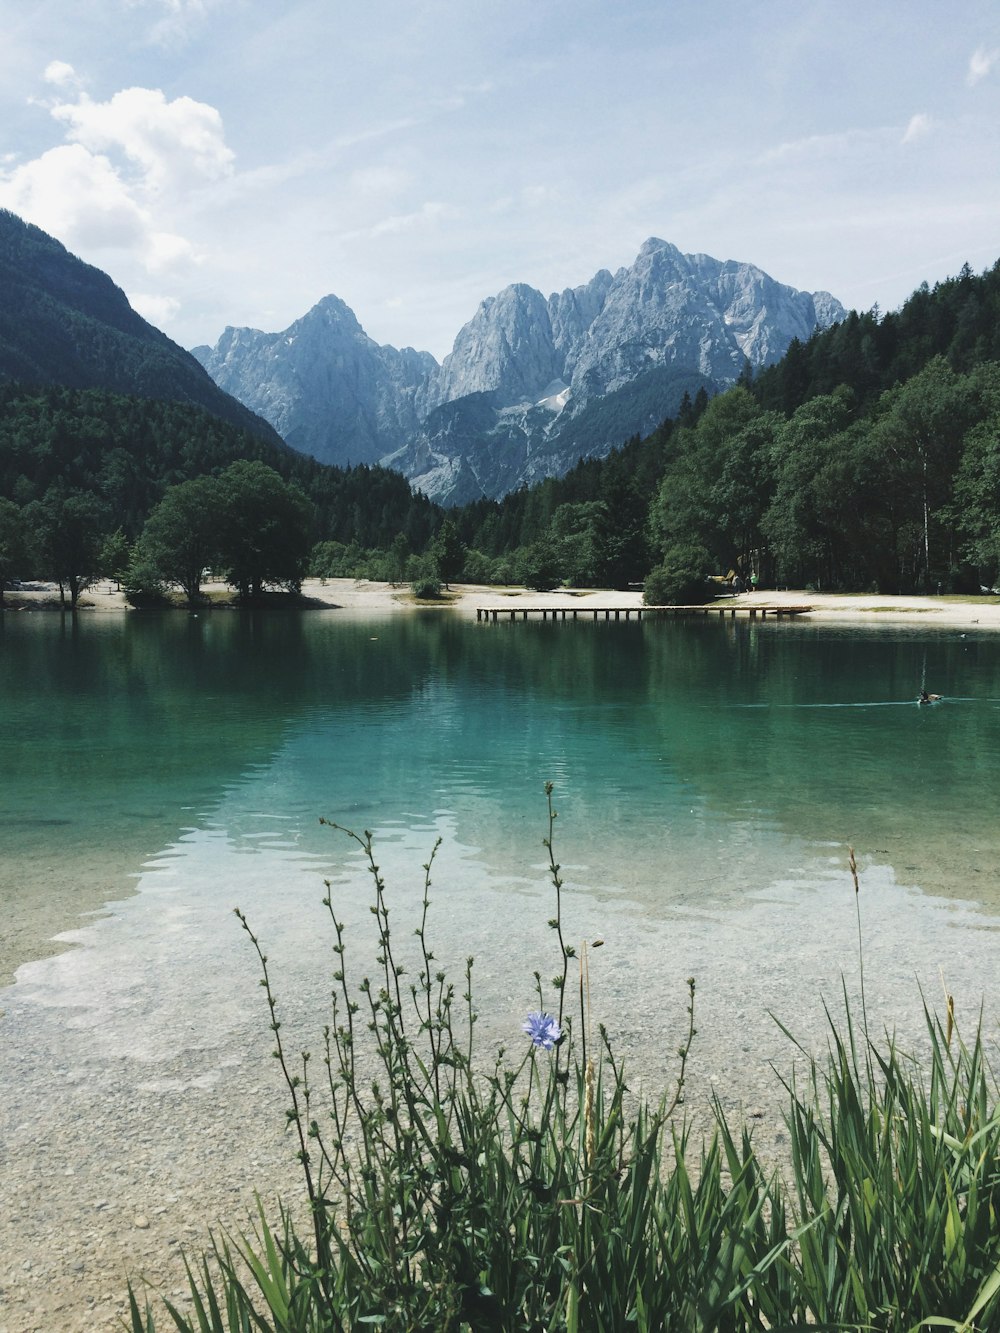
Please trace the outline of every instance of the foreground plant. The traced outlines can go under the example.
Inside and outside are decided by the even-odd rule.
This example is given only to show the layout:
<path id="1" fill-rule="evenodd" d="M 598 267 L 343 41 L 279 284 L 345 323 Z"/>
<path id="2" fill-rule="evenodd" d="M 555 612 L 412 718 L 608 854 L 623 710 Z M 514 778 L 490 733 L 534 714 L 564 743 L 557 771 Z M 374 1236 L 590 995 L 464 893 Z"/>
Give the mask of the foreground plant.
<path id="1" fill-rule="evenodd" d="M 537 972 L 538 1007 L 524 1020 L 521 1052 L 511 1061 L 502 1048 L 487 1059 L 477 1047 L 470 957 L 460 997 L 433 956 L 428 929 L 433 852 L 424 869 L 416 981 L 409 981 L 392 937 L 386 891 L 370 835 L 341 830 L 360 847 L 372 880 L 376 970 L 356 983 L 349 978 L 344 927 L 327 895 L 336 963 L 331 1019 L 323 1030 L 321 1072 L 314 1082 L 310 1055 L 286 1050 L 265 953 L 242 913 L 240 921 L 258 953 L 277 1057 L 289 1092 L 288 1124 L 296 1135 L 309 1223 L 305 1234 L 285 1209 L 273 1225 L 261 1210 L 251 1235 L 221 1237 L 189 1275 L 191 1314 L 164 1303 L 181 1333 L 337 1333 L 365 1329 L 525 1333 L 689 1333 L 810 1327 L 884 1330 L 997 1327 L 1000 1118 L 980 1036 L 967 1048 L 949 1023 L 945 1031 L 928 1016 L 930 1064 L 924 1069 L 890 1043 L 882 1054 L 847 1020 L 844 1038 L 833 1027 L 827 1062 L 809 1060 L 805 1082 L 789 1081 L 790 1183 L 787 1187 L 761 1163 L 745 1125 L 732 1129 L 719 1112 L 714 1133 L 696 1149 L 680 1113 L 694 1025 L 694 980 L 674 1091 L 655 1105 L 631 1096 L 604 1029 L 590 1042 L 588 955 L 565 942 L 561 870 L 554 854 L 552 788 L 548 784 L 548 853 L 559 961 L 548 1004 Z M 130 1290 L 132 1333 L 156 1333 L 153 1311 Z M 579 968 L 579 1011 L 569 1015 L 570 973 Z"/>
<path id="2" fill-rule="evenodd" d="M 834 1031 L 825 1063 L 811 1062 L 805 1090 L 792 1090 L 789 1118 L 795 1198 L 802 1227 L 793 1275 L 797 1301 L 819 1322 L 835 1327 L 905 1330 L 929 1327 L 995 1330 L 1000 1314 L 1000 1127 L 994 1079 L 988 1070 L 980 1031 L 969 1045 L 948 1039 L 945 1029 L 927 1012 L 929 1056 L 920 1062 L 888 1040 L 885 1052 L 870 1047 L 871 1062 L 858 1063 L 851 1030 L 845 1038 Z"/>
<path id="3" fill-rule="evenodd" d="M 957 1030 L 953 997 L 946 993 L 946 1020 L 943 1026 L 925 1005 L 926 1053 L 920 1058 L 901 1050 L 889 1035 L 881 1049 L 870 1039 L 865 999 L 859 877 L 854 848 L 847 849 L 857 916 L 863 1030 L 859 1039 L 848 1011 L 845 1034 L 830 1023 L 831 1038 L 825 1061 L 809 1060 L 805 1090 L 789 1082 L 792 1173 L 797 1210 L 802 1226 L 794 1275 L 798 1298 L 814 1319 L 834 1327 L 904 1330 L 932 1327 L 991 1330 L 1000 1326 L 1000 1124 L 995 1079 L 988 1063 L 980 1023 L 968 1045 Z"/>

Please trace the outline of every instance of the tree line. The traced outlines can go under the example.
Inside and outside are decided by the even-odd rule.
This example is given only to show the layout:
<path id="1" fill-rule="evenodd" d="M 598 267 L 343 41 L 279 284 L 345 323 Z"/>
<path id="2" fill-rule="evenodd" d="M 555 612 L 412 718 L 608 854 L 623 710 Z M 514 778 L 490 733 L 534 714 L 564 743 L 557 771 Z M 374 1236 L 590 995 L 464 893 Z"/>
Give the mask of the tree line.
<path id="1" fill-rule="evenodd" d="M 111 511 L 98 495 L 81 490 L 50 488 L 43 497 L 19 508 L 12 500 L 0 498 L 0 581 L 9 581 L 25 571 L 58 583 L 63 600 L 75 608 L 80 594 L 100 577 L 118 578 L 136 603 L 159 600 L 171 583 L 181 588 L 189 601 L 198 601 L 207 570 L 221 570 L 243 601 L 260 597 L 266 584 L 297 592 L 305 574 L 312 545 L 313 508 L 304 493 L 260 461 L 235 461 L 218 476 L 204 475 L 171 487 L 149 517 L 138 539 L 132 543 L 121 528 L 110 528 Z"/>
<path id="2" fill-rule="evenodd" d="M 753 394 L 740 386 L 712 400 L 694 426 L 676 432 L 649 518 L 667 564 L 694 561 L 715 572 L 731 570 L 745 578 L 755 573 L 764 584 L 887 592 L 976 591 L 995 582 L 1000 560 L 1000 363 L 988 362 L 963 375 L 938 356 L 907 381 L 883 392 L 864 411 L 850 385 L 809 399 L 789 416 L 764 408 Z"/>

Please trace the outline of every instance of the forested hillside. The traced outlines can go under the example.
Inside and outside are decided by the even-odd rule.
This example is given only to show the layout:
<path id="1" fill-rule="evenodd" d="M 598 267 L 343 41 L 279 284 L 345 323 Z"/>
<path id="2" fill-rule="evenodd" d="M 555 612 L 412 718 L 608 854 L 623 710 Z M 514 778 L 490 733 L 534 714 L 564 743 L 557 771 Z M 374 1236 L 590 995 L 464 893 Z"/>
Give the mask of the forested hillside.
<path id="1" fill-rule="evenodd" d="M 73 256 L 60 242 L 6 210 L 0 209 L 0 382 L 90 388 L 198 406 L 277 445 L 281 439 L 265 421 L 220 390 L 192 356 L 139 316 L 108 275 Z"/>
<path id="2" fill-rule="evenodd" d="M 0 209 L 0 599 L 5 579 L 30 577 L 56 579 L 73 600 L 100 572 L 140 580 L 148 591 L 159 582 L 148 547 L 138 543 L 148 519 L 174 490 L 202 478 L 226 480 L 222 487 L 201 486 L 204 504 L 216 507 L 214 530 L 227 539 L 206 552 L 213 566 L 237 573 L 246 564 L 238 533 L 239 524 L 258 524 L 271 555 L 233 586 L 258 592 L 264 568 L 290 587 L 302 579 L 313 544 L 321 540 L 341 542 L 347 549 L 386 548 L 398 537 L 409 551 L 423 551 L 442 516 L 401 477 L 381 468 L 328 469 L 288 448 L 270 426 L 220 389 L 191 355 L 141 318 L 109 276 L 79 260 L 45 232 Z M 276 513 L 297 530 L 278 539 Z M 269 497 L 274 514 L 260 508 L 261 497 Z"/>
<path id="3" fill-rule="evenodd" d="M 934 356 L 942 356 L 954 371 L 965 372 L 987 361 L 1000 361 L 1000 261 L 978 277 L 965 265 L 958 276 L 930 287 L 924 282 L 899 311 L 882 315 L 877 309 L 862 315 L 854 312 L 833 328 L 816 334 L 805 344 L 794 339 L 781 363 L 762 371 L 754 384 L 755 395 L 763 406 L 789 415 L 808 399 L 831 392 L 842 384 L 851 387 L 861 410 L 870 406 L 880 393 L 915 376 Z"/>
<path id="4" fill-rule="evenodd" d="M 145 593 L 157 592 L 161 583 L 181 583 L 172 573 L 178 549 L 191 545 L 175 531 L 175 550 L 167 553 L 161 521 L 156 546 L 142 541 L 150 520 L 166 505 L 191 527 L 206 525 L 213 539 L 203 545 L 203 565 L 238 572 L 243 531 L 258 529 L 261 550 L 270 545 L 263 565 L 277 572 L 265 581 L 296 585 L 308 570 L 309 555 L 316 542 L 338 542 L 345 550 L 388 549 L 395 539 L 406 555 L 424 550 L 441 520 L 440 511 L 399 475 L 378 467 L 330 468 L 187 404 L 60 387 L 30 388 L 0 384 L 0 599 L 4 579 L 34 577 L 54 578 L 68 589 L 72 601 L 99 574 L 118 576 Z M 200 481 L 213 482 L 224 479 L 222 488 L 205 485 L 198 492 L 205 513 L 181 509 L 175 497 Z M 259 593 L 260 579 L 251 578 L 233 586 Z M 278 514 L 295 532 L 277 534 Z M 286 553 L 275 566 L 274 551 Z"/>
<path id="5" fill-rule="evenodd" d="M 440 520 L 436 506 L 413 492 L 403 477 L 380 467 L 330 468 L 233 426 L 206 411 L 182 403 L 135 398 L 93 390 L 58 388 L 29 389 L 0 384 L 0 495 L 22 505 L 42 498 L 51 488 L 92 493 L 106 506 L 109 524 L 136 538 L 148 515 L 169 487 L 204 474 L 217 473 L 239 459 L 260 460 L 305 492 L 315 507 L 316 538 L 358 543 L 366 547 L 388 547 L 397 533 L 404 532 L 413 549 L 422 549 Z"/>

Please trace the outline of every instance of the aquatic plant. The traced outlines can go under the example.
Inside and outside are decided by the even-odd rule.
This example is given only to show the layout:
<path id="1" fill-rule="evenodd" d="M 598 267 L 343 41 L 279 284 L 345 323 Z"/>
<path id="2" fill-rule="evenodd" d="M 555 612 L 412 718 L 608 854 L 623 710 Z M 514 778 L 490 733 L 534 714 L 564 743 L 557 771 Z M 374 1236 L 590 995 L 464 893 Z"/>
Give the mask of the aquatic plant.
<path id="1" fill-rule="evenodd" d="M 632 1094 L 604 1029 L 590 1040 L 589 949 L 568 944 L 560 867 L 555 857 L 553 791 L 549 783 L 547 847 L 559 962 L 550 1000 L 537 972 L 538 1008 L 528 1015 L 513 1053 L 480 1049 L 469 958 L 460 995 L 434 957 L 429 926 L 434 849 L 426 864 L 417 936 L 418 973 L 411 982 L 392 937 L 387 892 L 370 834 L 335 828 L 358 845 L 371 878 L 377 950 L 372 973 L 351 981 L 345 934 L 328 888 L 336 983 L 315 1081 L 310 1054 L 287 1049 L 265 952 L 243 915 L 239 919 L 257 953 L 277 1059 L 289 1095 L 288 1124 L 296 1137 L 306 1210 L 284 1205 L 273 1222 L 262 1209 L 247 1235 L 216 1234 L 202 1260 L 189 1266 L 189 1310 L 161 1297 L 172 1324 L 183 1333 L 342 1333 L 371 1327 L 468 1333 L 700 1333 L 809 1327 L 847 1329 L 996 1328 L 1000 1305 L 996 1218 L 1000 1209 L 1000 1114 L 981 1035 L 964 1044 L 950 1004 L 945 1028 L 927 1012 L 929 1061 L 921 1064 L 888 1039 L 882 1051 L 845 1014 L 843 1035 L 833 1020 L 825 1059 L 792 1045 L 806 1061 L 806 1077 L 787 1079 L 788 1182 L 761 1161 L 746 1123 L 731 1127 L 717 1105 L 713 1132 L 696 1145 L 684 1113 L 685 1074 L 694 1027 L 695 980 L 689 978 L 687 1021 L 672 1092 L 656 1103 Z M 130 1286 L 131 1333 L 156 1333 L 154 1308 Z M 579 970 L 579 1009 L 570 1014 L 569 977 Z M 858 874 L 852 850 L 850 860 L 862 954 Z"/>

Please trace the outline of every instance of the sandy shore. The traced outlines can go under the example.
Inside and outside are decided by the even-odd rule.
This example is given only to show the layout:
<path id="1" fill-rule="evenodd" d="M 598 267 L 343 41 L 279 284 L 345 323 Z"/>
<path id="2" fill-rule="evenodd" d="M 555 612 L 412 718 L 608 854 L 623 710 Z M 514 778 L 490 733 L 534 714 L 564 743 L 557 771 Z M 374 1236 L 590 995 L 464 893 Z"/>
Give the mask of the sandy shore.
<path id="1" fill-rule="evenodd" d="M 469 584 L 453 584 L 438 603 L 418 603 L 405 585 L 347 579 L 309 580 L 303 586 L 303 593 L 310 601 L 330 608 L 365 614 L 384 614 L 402 611 L 419 612 L 446 606 L 463 615 L 474 615 L 477 607 L 502 607 L 514 604 L 557 607 L 571 605 L 578 608 L 641 607 L 643 598 L 639 591 L 594 590 L 561 588 L 550 592 L 537 592 L 518 587 L 497 587 Z M 743 606 L 797 605 L 811 607 L 810 618 L 827 622 L 855 622 L 871 625 L 895 622 L 950 627 L 976 625 L 982 628 L 1000 628 L 1000 597 L 963 598 L 951 596 L 890 596 L 878 594 L 825 594 L 799 590 L 763 590 L 721 600 Z M 5 606 L 12 611 L 58 607 L 58 590 L 55 585 L 37 583 L 5 596 Z M 80 609 L 89 612 L 128 611 L 123 594 L 111 583 L 103 582 L 81 596 Z M 206 590 L 216 598 L 226 593 L 224 585 L 208 585 Z"/>
<path id="2" fill-rule="evenodd" d="M 797 590 L 747 592 L 737 597 L 719 599 L 718 605 L 757 606 L 810 606 L 810 619 L 841 622 L 856 621 L 870 626 L 890 621 L 954 627 L 971 625 L 1000 628 L 1000 598 L 990 596 L 974 600 L 948 597 L 888 596 L 873 594 L 820 594 Z M 456 585 L 458 609 L 474 614 L 476 607 L 507 606 L 513 601 L 536 606 L 565 606 L 570 600 L 575 607 L 637 607 L 642 605 L 642 593 L 607 590 L 557 590 L 548 594 L 513 588 L 505 589 Z"/>

